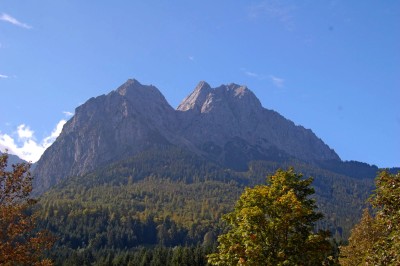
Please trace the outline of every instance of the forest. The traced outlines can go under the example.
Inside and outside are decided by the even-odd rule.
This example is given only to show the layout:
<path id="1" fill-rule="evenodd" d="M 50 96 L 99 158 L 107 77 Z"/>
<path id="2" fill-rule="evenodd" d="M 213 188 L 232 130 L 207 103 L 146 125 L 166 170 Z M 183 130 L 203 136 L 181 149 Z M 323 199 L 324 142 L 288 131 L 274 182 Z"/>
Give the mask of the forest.
<path id="1" fill-rule="evenodd" d="M 346 244 L 349 237 L 351 242 L 351 230 L 360 219 L 363 209 L 369 205 L 367 201 L 374 189 L 374 178 L 368 177 L 343 175 L 350 172 L 347 164 L 337 173 L 304 163 L 292 161 L 285 164 L 265 161 L 254 161 L 249 163 L 247 171 L 240 172 L 225 168 L 177 148 L 162 150 L 152 150 L 144 152 L 127 160 L 110 165 L 85 176 L 68 178 L 41 196 L 26 211 L 35 214 L 37 230 L 48 232 L 54 237 L 54 245 L 44 253 L 56 265 L 207 265 L 207 255 L 218 251 L 218 236 L 228 232 L 230 226 L 223 217 L 234 210 L 235 204 L 247 188 L 253 188 L 266 183 L 267 177 L 273 175 L 276 171 L 293 169 L 303 177 L 313 177 L 311 199 L 316 202 L 315 208 L 324 218 L 315 220 L 312 231 L 325 231 L 329 236 L 330 249 L 326 253 L 326 257 L 331 256 L 338 263 L 340 245 Z M 5 176 L 6 171 L 2 169 L 2 175 Z"/>

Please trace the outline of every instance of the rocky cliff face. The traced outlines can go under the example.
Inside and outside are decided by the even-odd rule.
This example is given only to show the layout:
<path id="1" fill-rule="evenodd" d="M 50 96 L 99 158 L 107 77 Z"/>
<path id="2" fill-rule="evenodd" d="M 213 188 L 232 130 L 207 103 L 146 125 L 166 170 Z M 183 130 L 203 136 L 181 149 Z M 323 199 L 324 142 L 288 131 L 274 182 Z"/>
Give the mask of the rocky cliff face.
<path id="1" fill-rule="evenodd" d="M 47 149 L 37 164 L 34 174 L 43 191 L 68 176 L 85 174 L 105 164 L 129 157 L 147 149 L 173 145 L 179 146 L 223 164 L 245 165 L 248 160 L 283 157 L 292 157 L 309 162 L 324 160 L 340 160 L 337 154 L 319 139 L 313 132 L 295 124 L 273 111 L 263 108 L 256 96 L 246 87 L 233 84 L 212 88 L 205 82 L 200 82 L 193 92 L 183 100 L 176 110 L 171 107 L 156 87 L 143 85 L 135 80 L 130 80 L 111 93 L 90 99 L 76 109 L 74 117 L 65 124 L 62 132 L 52 146 Z"/>
<path id="2" fill-rule="evenodd" d="M 180 117 L 181 121 L 180 134 L 189 139 L 198 147 L 224 161 L 231 150 L 228 145 L 241 146 L 247 146 L 249 159 L 261 159 L 265 154 L 270 156 L 278 150 L 287 156 L 310 162 L 322 160 L 340 160 L 337 154 L 319 139 L 312 131 L 296 125 L 276 112 L 263 108 L 256 96 L 246 87 L 235 84 L 225 85 L 212 89 L 206 82 L 200 82 L 193 93 L 180 104 L 177 110 L 181 112 Z"/>
<path id="3" fill-rule="evenodd" d="M 48 188 L 65 177 L 75 175 L 81 175 L 89 172 L 102 165 L 128 157 L 140 151 L 151 147 L 176 144 L 176 137 L 173 131 L 176 122 L 174 109 L 169 105 L 161 93 L 154 86 L 145 86 L 134 80 L 128 80 L 127 82 L 111 93 L 90 99 L 76 109 L 74 117 L 65 124 L 62 132 L 53 145 L 46 150 L 39 161 L 34 173 L 44 188 Z"/>

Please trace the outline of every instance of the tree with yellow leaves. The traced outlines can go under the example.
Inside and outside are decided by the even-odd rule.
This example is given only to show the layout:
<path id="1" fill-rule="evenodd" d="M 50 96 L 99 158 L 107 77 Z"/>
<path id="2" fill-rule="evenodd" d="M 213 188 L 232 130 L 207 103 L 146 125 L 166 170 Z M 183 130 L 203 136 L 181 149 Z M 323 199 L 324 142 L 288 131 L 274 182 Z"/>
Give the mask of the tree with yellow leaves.
<path id="1" fill-rule="evenodd" d="M 209 263 L 216 265 L 322 265 L 328 254 L 331 250 L 331 246 L 328 240 L 329 233 L 324 231 L 313 233 L 313 229 L 315 222 L 322 218 L 322 214 L 315 211 L 316 207 L 315 200 L 308 197 L 314 193 L 314 189 L 310 186 L 313 180 L 312 178 L 303 179 L 301 174 L 296 174 L 292 168 L 287 171 L 278 170 L 274 175 L 268 177 L 267 185 L 260 185 L 253 188 L 246 188 L 237 203 L 233 212 L 227 214 L 224 218 L 231 227 L 229 231 L 218 238 L 219 244 L 218 248 L 219 252 L 208 256 Z"/>
<path id="2" fill-rule="evenodd" d="M 8 154 L 4 154 L 0 156 L 0 265 L 52 265 L 50 260 L 43 258 L 43 251 L 52 247 L 54 240 L 46 231 L 36 231 L 35 220 L 34 214 L 31 214 L 31 207 L 37 202 L 29 197 L 32 190 L 32 177 L 29 171 L 30 165 L 25 163 L 17 164 L 12 166 L 12 171 L 7 171 Z"/>
<path id="3" fill-rule="evenodd" d="M 393 174 L 387 171 L 381 171 L 375 180 L 376 188 L 375 192 L 370 199 L 370 201 L 375 212 L 375 216 L 371 216 L 366 210 L 359 223 L 352 230 L 348 245 L 340 247 L 341 254 L 340 263 L 344 265 L 400 265 L 400 172 Z"/>
<path id="4" fill-rule="evenodd" d="M 352 229 L 351 234 L 348 246 L 340 246 L 340 265 L 345 266 L 349 266 L 366 265 L 366 261 L 367 255 L 373 252 L 373 248 L 374 244 L 382 235 L 382 226 L 376 223 L 373 216 L 372 217 L 368 209 L 369 208 L 364 209 L 362 217 L 359 223 Z"/>

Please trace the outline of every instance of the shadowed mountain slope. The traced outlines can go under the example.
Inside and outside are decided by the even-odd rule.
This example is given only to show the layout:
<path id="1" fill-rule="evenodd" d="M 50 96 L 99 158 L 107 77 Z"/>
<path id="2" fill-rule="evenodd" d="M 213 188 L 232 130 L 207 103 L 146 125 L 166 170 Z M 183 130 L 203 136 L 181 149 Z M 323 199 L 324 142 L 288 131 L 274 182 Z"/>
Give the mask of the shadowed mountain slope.
<path id="1" fill-rule="evenodd" d="M 44 191 L 67 176 L 78 176 L 91 172 L 97 168 L 129 157 L 151 148 L 162 149 L 169 146 L 178 146 L 229 168 L 246 171 L 248 162 L 255 160 L 284 161 L 290 158 L 313 164 L 320 161 L 328 161 L 340 162 L 339 156 L 311 131 L 295 124 L 274 111 L 263 108 L 259 100 L 247 87 L 233 84 L 212 88 L 205 82 L 200 82 L 193 92 L 174 110 L 156 87 L 139 84 L 138 80 L 131 79 L 109 94 L 90 99 L 75 110 L 75 114 L 64 126 L 62 132 L 52 146 L 47 149 L 37 164 L 34 174 L 37 178 L 35 186 Z"/>

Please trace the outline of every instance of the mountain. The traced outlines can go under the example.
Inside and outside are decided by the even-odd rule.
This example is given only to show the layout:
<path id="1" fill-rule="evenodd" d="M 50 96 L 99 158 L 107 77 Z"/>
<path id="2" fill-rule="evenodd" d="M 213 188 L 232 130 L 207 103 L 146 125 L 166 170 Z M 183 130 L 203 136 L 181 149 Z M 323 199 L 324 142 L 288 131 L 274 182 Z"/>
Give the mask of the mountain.
<path id="1" fill-rule="evenodd" d="M 36 186 L 42 192 L 69 176 L 79 176 L 90 172 L 101 166 L 127 158 L 151 148 L 164 148 L 172 145 L 181 147 L 215 162 L 236 170 L 246 171 L 248 163 L 253 160 L 261 160 L 284 161 L 288 159 L 297 159 L 304 162 L 313 163 L 326 160 L 340 162 L 339 156 L 311 131 L 295 124 L 274 111 L 263 108 L 259 100 L 247 87 L 233 84 L 212 88 L 205 82 L 200 82 L 193 92 L 183 100 L 176 111 L 169 105 L 159 90 L 153 86 L 142 85 L 137 80 L 131 79 L 109 94 L 92 98 L 75 110 L 75 114 L 64 126 L 62 132 L 52 146 L 47 149 L 37 164 L 34 174 L 36 178 Z"/>
<path id="2" fill-rule="evenodd" d="M 11 171 L 12 169 L 12 165 L 17 164 L 23 163 L 27 163 L 28 162 L 24 160 L 15 155 L 11 154 L 8 154 L 8 164 L 6 168 L 7 171 Z M 0 155 L 3 155 L 4 153 L 0 151 Z M 32 166 L 33 166 L 32 164 L 31 168 L 32 170 Z"/>
<path id="3" fill-rule="evenodd" d="M 46 150 L 37 165 L 35 173 L 41 183 L 41 187 L 46 189 L 68 176 L 79 175 L 92 171 L 98 167 L 120 159 L 126 158 L 150 147 L 167 145 L 177 141 L 172 129 L 175 123 L 175 112 L 162 95 L 155 87 L 141 85 L 137 80 L 129 80 L 124 84 L 109 94 L 90 99 L 75 110 L 75 115 L 64 126 L 61 134 L 50 148 Z"/>
<path id="4" fill-rule="evenodd" d="M 292 157 L 308 162 L 331 160 L 340 161 L 340 157 L 311 131 L 295 124 L 274 111 L 263 108 L 258 98 L 246 87 L 235 84 L 223 85 L 213 89 L 203 80 L 196 88 L 177 108 L 180 113 L 180 125 L 179 132 L 208 155 L 232 167 L 236 166 L 237 169 L 245 170 L 247 161 L 277 157 Z"/>
<path id="5" fill-rule="evenodd" d="M 124 84 L 106 95 L 90 99 L 76 109 L 75 114 L 65 125 L 59 137 L 45 152 L 34 170 L 36 193 L 42 193 L 37 209 L 40 227 L 52 231 L 57 237 L 58 241 L 51 253 L 56 265 L 98 265 L 102 262 L 115 265 L 127 265 L 129 261 L 136 265 L 150 265 L 148 250 L 152 247 L 167 248 L 170 255 L 184 248 L 196 248 L 201 254 L 187 256 L 202 257 L 210 251 L 218 235 L 227 228 L 220 217 L 231 210 L 244 188 L 266 183 L 264 178 L 280 168 L 285 169 L 292 167 L 305 176 L 312 176 L 318 210 L 326 217 L 317 224 L 315 229 L 328 229 L 337 240 L 346 239 L 351 229 L 359 219 L 366 200 L 373 189 L 373 179 L 379 169 L 375 166 L 353 161 L 343 162 L 338 155 L 310 130 L 296 125 L 276 112 L 263 107 L 255 95 L 245 86 L 230 84 L 212 88 L 204 81 L 200 82 L 191 94 L 183 100 L 176 110 L 171 107 L 157 88 L 140 84 L 137 80 L 129 80 Z M 151 265 L 169 265 L 165 262 Z"/>

